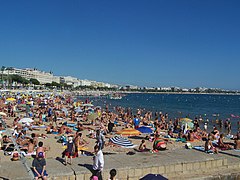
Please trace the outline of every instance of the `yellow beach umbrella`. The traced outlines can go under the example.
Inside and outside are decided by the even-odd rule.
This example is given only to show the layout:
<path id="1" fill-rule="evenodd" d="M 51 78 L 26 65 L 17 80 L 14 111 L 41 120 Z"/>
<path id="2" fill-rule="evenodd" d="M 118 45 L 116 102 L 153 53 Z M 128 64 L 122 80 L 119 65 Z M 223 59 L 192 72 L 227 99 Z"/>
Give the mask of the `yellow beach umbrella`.
<path id="1" fill-rule="evenodd" d="M 78 146 L 78 151 L 84 151 L 88 150 L 88 147 L 80 146 L 79 148 Z M 63 149 L 67 149 L 67 148 L 66 144 L 64 147 L 63 145 Z"/>
<path id="2" fill-rule="evenodd" d="M 122 130 L 121 130 L 115 133 L 117 134 L 125 136 L 136 136 L 141 134 L 141 132 L 135 129 L 131 128 L 126 128 Z"/>
<path id="3" fill-rule="evenodd" d="M 12 98 L 8 98 L 5 100 L 10 101 L 16 101 L 16 99 L 11 97 Z"/>
<path id="4" fill-rule="evenodd" d="M 180 122 L 183 121 L 188 122 L 192 122 L 192 120 L 188 118 L 182 118 L 181 117 Z"/>

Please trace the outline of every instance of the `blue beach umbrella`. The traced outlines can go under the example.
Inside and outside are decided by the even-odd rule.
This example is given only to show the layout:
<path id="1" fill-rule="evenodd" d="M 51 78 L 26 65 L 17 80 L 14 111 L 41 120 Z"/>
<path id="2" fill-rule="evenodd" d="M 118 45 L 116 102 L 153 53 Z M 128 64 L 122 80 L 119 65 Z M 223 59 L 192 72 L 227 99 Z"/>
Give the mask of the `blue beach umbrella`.
<path id="1" fill-rule="evenodd" d="M 137 130 L 144 134 L 151 134 L 152 133 L 152 129 L 148 127 L 144 126 L 142 126 L 137 129 Z"/>
<path id="2" fill-rule="evenodd" d="M 79 107 L 75 109 L 75 112 L 80 113 L 84 111 Z"/>
<path id="3" fill-rule="evenodd" d="M 159 174 L 149 174 L 140 179 L 141 180 L 169 180 L 163 176 Z"/>

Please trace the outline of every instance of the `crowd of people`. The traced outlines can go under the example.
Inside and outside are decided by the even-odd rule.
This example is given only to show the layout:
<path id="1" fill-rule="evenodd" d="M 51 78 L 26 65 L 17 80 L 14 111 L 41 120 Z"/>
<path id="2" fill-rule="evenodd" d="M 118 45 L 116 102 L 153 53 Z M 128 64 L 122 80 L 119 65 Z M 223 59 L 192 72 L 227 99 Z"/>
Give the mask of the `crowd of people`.
<path id="1" fill-rule="evenodd" d="M 87 148 L 93 148 L 93 178 L 102 179 L 102 171 L 104 166 L 103 149 L 111 144 L 106 141 L 106 137 L 113 136 L 117 130 L 128 128 L 137 129 L 142 126 L 148 127 L 152 129 L 152 133 L 144 137 L 139 143 L 138 151 L 143 152 L 149 151 L 154 152 L 167 149 L 167 144 L 179 141 L 184 142 L 188 142 L 201 141 L 205 142 L 205 151 L 211 150 L 216 153 L 220 150 L 233 148 L 240 149 L 240 135 L 239 131 L 235 136 L 231 137 L 233 142 L 229 143 L 224 142 L 224 136 L 215 125 L 212 131 L 208 130 L 206 122 L 203 122 L 201 118 L 195 118 L 193 122 L 188 122 L 189 118 L 178 118 L 170 119 L 168 113 L 156 112 L 155 113 L 141 109 L 134 110 L 118 106 L 110 110 L 108 104 L 104 107 L 94 107 L 88 99 L 84 101 L 77 100 L 70 94 L 43 94 L 29 95 L 17 93 L 15 94 L 9 94 L 1 95 L 0 102 L 0 112 L 7 114 L 2 116 L 5 120 L 9 129 L 13 129 L 12 136 L 20 148 L 24 156 L 34 156 L 33 167 L 36 179 L 41 178 L 46 179 L 47 175 L 46 170 L 46 162 L 47 152 L 52 147 L 45 147 L 43 142 L 38 138 L 48 138 L 48 136 L 54 134 L 58 141 L 65 145 L 65 150 L 61 153 L 64 160 L 64 165 L 72 165 L 72 159 L 81 155 Z M 5 151 L 14 149 L 11 138 L 5 134 L 2 138 L 2 149 Z M 228 134 L 231 132 L 231 123 L 229 120 L 224 123 Z M 117 170 L 110 171 L 111 179 L 114 179 Z M 95 142 L 93 147 L 88 147 L 93 138 Z M 0 123 L 0 130 L 5 130 L 2 123 Z M 85 131 L 89 132 L 86 137 L 82 136 Z M 221 129 L 224 124 L 219 122 L 219 126 Z M 146 142 L 151 142 L 151 146 L 149 146 Z M 12 118 L 12 121 L 7 120 Z M 44 132 L 39 130 L 44 129 Z M 19 159 L 15 157 L 14 160 Z M 26 121 L 23 121 L 24 117 Z"/>

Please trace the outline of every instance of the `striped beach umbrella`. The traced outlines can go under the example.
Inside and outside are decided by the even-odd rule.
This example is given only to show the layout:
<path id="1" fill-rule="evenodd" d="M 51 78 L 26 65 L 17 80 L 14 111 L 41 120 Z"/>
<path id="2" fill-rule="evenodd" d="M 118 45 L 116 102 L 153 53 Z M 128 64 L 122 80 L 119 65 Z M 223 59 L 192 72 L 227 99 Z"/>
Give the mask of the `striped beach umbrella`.
<path id="1" fill-rule="evenodd" d="M 111 138 L 110 137 L 109 142 L 110 142 L 114 144 L 118 145 L 124 148 L 132 148 L 136 146 L 137 145 L 132 144 L 128 139 L 120 136 L 116 136 Z"/>
<path id="2" fill-rule="evenodd" d="M 116 133 L 116 134 L 126 136 L 136 136 L 141 134 L 141 132 L 135 129 L 131 128 L 126 128 L 117 132 Z"/>

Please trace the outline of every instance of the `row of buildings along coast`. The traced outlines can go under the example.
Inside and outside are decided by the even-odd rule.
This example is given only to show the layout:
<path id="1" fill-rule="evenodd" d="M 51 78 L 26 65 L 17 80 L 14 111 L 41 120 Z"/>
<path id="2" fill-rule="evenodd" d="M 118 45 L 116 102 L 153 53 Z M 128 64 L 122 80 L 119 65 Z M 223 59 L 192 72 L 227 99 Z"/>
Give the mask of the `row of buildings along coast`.
<path id="1" fill-rule="evenodd" d="M 108 83 L 94 81 L 88 80 L 82 80 L 75 77 L 69 76 L 56 76 L 51 72 L 47 72 L 41 71 L 35 68 L 26 68 L 24 69 L 16 68 L 10 67 L 12 68 L 3 68 L 1 72 L 2 74 L 7 76 L 10 75 L 18 75 L 28 80 L 33 79 L 37 79 L 42 85 L 45 84 L 55 82 L 61 84 L 59 83 L 64 83 L 73 87 L 84 86 L 104 87 L 110 88 L 113 87 L 117 87 L 117 85 L 112 85 Z"/>
<path id="2" fill-rule="evenodd" d="M 9 75 L 18 75 L 28 80 L 32 79 L 36 79 L 39 81 L 40 85 L 46 85 L 47 83 L 51 83 L 55 82 L 59 84 L 65 84 L 74 88 L 83 86 L 81 87 L 105 88 L 116 89 L 125 91 L 152 92 L 163 92 L 186 93 L 230 93 L 239 94 L 240 92 L 239 90 L 225 90 L 217 88 L 201 88 L 203 87 L 192 88 L 168 87 L 141 87 L 130 85 L 123 86 L 119 85 L 115 85 L 107 83 L 94 81 L 90 80 L 82 80 L 75 77 L 69 76 L 54 76 L 52 72 L 47 72 L 41 71 L 35 68 L 27 68 L 23 69 L 10 67 L 6 68 L 2 68 L 5 66 L 2 66 L 1 71 L 1 83 L 0 87 L 4 88 L 5 87 L 17 87 L 22 86 L 15 83 L 17 82 L 12 82 L 7 78 L 9 80 L 4 80 L 3 76 L 9 77 Z"/>

